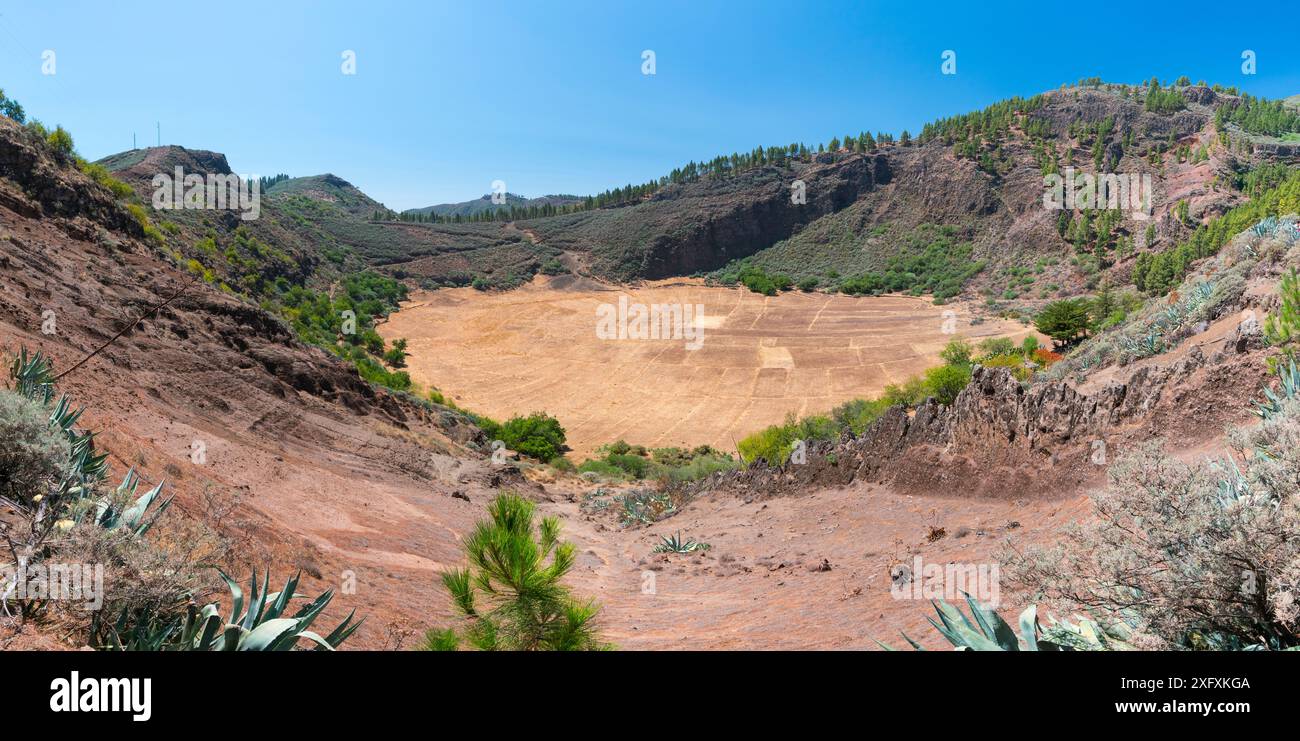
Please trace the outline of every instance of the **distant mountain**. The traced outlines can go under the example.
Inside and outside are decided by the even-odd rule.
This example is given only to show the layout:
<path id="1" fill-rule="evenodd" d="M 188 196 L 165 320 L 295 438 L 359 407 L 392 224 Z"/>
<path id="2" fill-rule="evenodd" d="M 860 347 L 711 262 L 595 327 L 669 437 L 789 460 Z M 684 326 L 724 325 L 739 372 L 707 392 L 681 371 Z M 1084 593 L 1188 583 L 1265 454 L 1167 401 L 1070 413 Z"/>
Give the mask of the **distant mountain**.
<path id="1" fill-rule="evenodd" d="M 428 285 L 467 285 L 476 279 L 495 287 L 512 287 L 526 281 L 561 253 L 532 243 L 523 231 L 507 228 L 503 222 L 459 224 L 417 224 L 390 220 L 393 212 L 343 178 L 328 174 L 292 178 L 281 175 L 265 177 L 259 217 L 245 222 L 235 211 L 171 210 L 155 214 L 160 224 L 172 238 L 168 245 L 186 260 L 193 260 L 235 291 L 283 276 L 292 282 L 321 287 L 331 285 L 340 275 L 369 267 Z M 146 204 L 154 189 L 150 182 L 157 173 L 171 175 L 178 165 L 187 174 L 230 174 L 232 170 L 224 154 L 175 146 L 130 150 L 103 158 L 97 163 L 133 187 Z M 514 197 L 513 204 L 562 202 Z M 233 245 L 239 257 L 231 260 L 226 251 Z"/>
<path id="2" fill-rule="evenodd" d="M 991 306 L 1026 306 L 1094 289 L 1104 281 L 1150 287 L 1152 282 L 1133 278 L 1144 253 L 1162 253 L 1190 239 L 1196 229 L 1247 198 L 1242 185 L 1275 177 L 1268 168 L 1300 160 L 1300 143 L 1261 135 L 1255 122 L 1287 120 L 1262 102 L 1219 87 L 1180 83 L 1174 86 L 1124 85 L 1089 81 L 927 124 L 918 136 L 851 135 L 822 144 L 771 147 L 686 165 L 622 206 L 516 221 L 546 247 L 583 255 L 592 273 L 622 281 L 706 273 L 730 283 L 746 268 L 808 284 L 857 292 L 908 291 L 946 296 L 979 291 Z M 1044 207 L 1044 176 L 1067 173 L 1119 173 L 1149 177 L 1153 207 L 1148 219 L 1135 219 L 1117 209 L 1052 209 Z M 1177 277 L 1171 273 L 1155 283 L 1162 288 Z"/>
<path id="3" fill-rule="evenodd" d="M 232 174 L 231 169 L 224 154 L 205 150 L 196 150 L 174 145 L 167 145 L 126 151 L 105 157 L 97 162 L 124 181 L 149 180 L 156 174 L 163 173 L 171 176 L 176 166 L 182 167 L 186 174 Z"/>
<path id="4" fill-rule="evenodd" d="M 448 203 L 407 210 L 402 213 L 410 214 L 435 215 L 445 217 L 463 216 L 467 217 L 486 211 L 544 205 L 563 206 L 581 203 L 584 199 L 578 196 L 568 195 L 548 195 L 535 198 L 529 198 L 508 192 L 505 196 L 505 202 L 500 204 L 493 203 L 491 193 L 476 199 L 457 203 Z"/>
<path id="5" fill-rule="evenodd" d="M 661 179 L 584 198 L 564 194 L 530 198 L 513 193 L 495 205 L 490 196 L 408 210 L 403 216 L 440 216 L 439 224 L 395 218 L 393 212 L 334 174 L 267 180 L 263 222 L 242 226 L 273 245 L 282 240 L 293 257 L 350 266 L 353 260 L 426 284 L 513 287 L 562 262 L 603 278 L 626 281 L 708 273 L 727 283 L 757 268 L 774 277 L 850 292 L 906 291 L 947 296 L 982 294 L 988 305 L 1028 308 L 1056 297 L 1091 291 L 1103 282 L 1149 289 L 1167 287 L 1182 267 L 1150 281 L 1153 253 L 1164 253 L 1189 240 L 1197 229 L 1247 198 L 1247 189 L 1272 183 L 1277 165 L 1300 161 L 1295 117 L 1274 104 L 1203 85 L 1123 85 L 1089 81 L 927 124 L 918 136 L 854 133 L 823 144 L 763 147 L 677 168 Z M 1134 219 L 1116 211 L 1044 208 L 1044 175 L 1073 171 L 1148 176 L 1155 208 L 1148 219 Z M 225 155 L 178 146 L 127 151 L 100 162 L 145 193 L 150 176 L 182 165 L 187 171 L 229 173 Z M 552 213 L 491 217 L 492 212 L 547 207 Z M 213 219 L 197 218 L 194 235 L 205 234 Z M 188 230 L 189 214 L 172 214 L 169 218 Z"/>
<path id="6" fill-rule="evenodd" d="M 292 178 L 276 182 L 264 194 L 273 198 L 287 196 L 301 196 L 332 204 L 352 215 L 369 218 L 377 211 L 385 211 L 385 207 L 345 180 L 332 174 Z"/>

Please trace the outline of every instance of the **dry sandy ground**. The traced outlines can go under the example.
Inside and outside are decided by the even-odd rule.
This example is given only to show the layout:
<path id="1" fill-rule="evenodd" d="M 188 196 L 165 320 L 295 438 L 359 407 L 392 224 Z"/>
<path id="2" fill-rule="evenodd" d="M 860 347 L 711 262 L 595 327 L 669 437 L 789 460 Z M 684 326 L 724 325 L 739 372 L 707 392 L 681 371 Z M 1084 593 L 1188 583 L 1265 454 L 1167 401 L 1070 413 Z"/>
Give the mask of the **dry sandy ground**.
<path id="1" fill-rule="evenodd" d="M 743 498 L 725 494 L 696 500 L 678 514 L 639 531 L 610 531 L 605 520 L 589 518 L 571 504 L 557 505 L 564 518 L 565 536 L 579 544 L 580 557 L 571 583 L 602 603 L 602 634 L 624 649 L 873 649 L 877 640 L 907 650 L 901 631 L 932 649 L 951 648 L 925 620 L 935 614 L 925 596 L 891 589 L 891 569 L 897 564 L 926 564 L 992 567 L 1010 539 L 1018 545 L 1054 542 L 1059 527 L 1087 513 L 1087 497 L 1043 501 L 899 496 L 879 487 L 858 484 L 781 498 Z M 681 537 L 707 542 L 712 548 L 699 554 L 652 554 L 659 537 L 680 532 Z M 1023 606 L 1025 597 L 1012 592 L 1003 573 L 998 591 L 976 596 L 998 600 L 999 611 L 1011 621 Z M 930 542 L 931 527 L 942 528 L 945 534 Z M 961 604 L 960 592 L 947 597 Z"/>
<path id="2" fill-rule="evenodd" d="M 597 447 L 618 439 L 653 447 L 709 444 L 724 450 L 734 450 L 735 440 L 793 414 L 823 413 L 845 400 L 878 394 L 888 384 L 901 382 L 939 363 L 938 352 L 954 335 L 977 339 L 996 335 L 1020 338 L 1032 332 L 1020 324 L 992 321 L 971 325 L 969 311 L 961 305 L 937 306 L 925 299 L 901 296 L 869 297 L 790 292 L 771 298 L 739 288 L 708 287 L 697 281 L 663 281 L 630 288 L 605 287 L 587 280 L 581 287 L 563 287 L 566 281 L 538 278 L 532 285 L 510 292 L 485 293 L 469 288 L 420 293 L 378 329 L 387 340 L 403 337 L 409 341 L 409 370 L 416 381 L 442 390 L 461 406 L 495 418 L 542 410 L 560 419 L 578 461 Z M 598 306 L 617 305 L 622 295 L 630 304 L 677 304 L 703 307 L 703 339 L 698 349 L 689 350 L 685 339 L 603 339 L 597 336 Z"/>

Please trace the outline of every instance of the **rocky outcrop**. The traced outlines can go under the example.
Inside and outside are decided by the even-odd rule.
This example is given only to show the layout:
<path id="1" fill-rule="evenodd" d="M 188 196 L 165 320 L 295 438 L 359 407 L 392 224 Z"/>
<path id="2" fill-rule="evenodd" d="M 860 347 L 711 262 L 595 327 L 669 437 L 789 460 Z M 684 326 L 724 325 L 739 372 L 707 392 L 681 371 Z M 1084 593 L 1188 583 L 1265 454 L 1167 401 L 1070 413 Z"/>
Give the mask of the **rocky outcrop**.
<path id="1" fill-rule="evenodd" d="M 98 160 L 118 178 L 141 187 L 149 185 L 155 175 L 162 174 L 172 176 L 176 167 L 180 167 L 186 175 L 224 175 L 233 174 L 225 154 L 206 150 L 189 149 L 181 146 L 168 145 L 127 151 Z"/>
<path id="2" fill-rule="evenodd" d="M 1211 361 L 1195 346 L 1175 362 L 1138 368 L 1125 382 L 1109 385 L 1090 396 L 1059 380 L 1025 387 L 1004 368 L 974 367 L 971 381 L 950 407 L 929 399 L 911 414 L 901 407 L 891 408 L 858 438 L 846 433 L 839 442 L 810 445 L 805 462 L 773 467 L 761 460 L 740 471 L 718 474 L 686 488 L 688 498 L 717 489 L 747 496 L 779 495 L 860 481 L 886 484 L 903 492 L 1005 497 L 1059 492 L 1103 481 L 1106 465 L 1133 440 L 1179 435 L 1181 443 L 1200 432 L 1218 434 L 1224 421 L 1246 407 L 1244 400 L 1257 386 L 1255 375 L 1263 375 L 1255 356 L 1234 358 L 1218 353 Z"/>
<path id="3" fill-rule="evenodd" d="M 881 153 L 866 155 L 853 155 L 814 165 L 795 177 L 776 177 L 775 172 L 759 174 L 762 183 L 743 190 L 731 188 L 734 192 L 719 194 L 720 187 L 716 182 L 703 181 L 661 191 L 643 210 L 677 209 L 686 214 L 696 211 L 702 217 L 655 236 L 648 245 L 639 275 L 648 278 L 662 278 L 716 269 L 735 259 L 749 255 L 793 234 L 800 227 L 820 217 L 844 209 L 864 193 L 890 181 L 891 173 L 888 159 Z M 796 203 L 792 196 L 792 187 L 797 179 L 801 183 L 804 202 Z"/>
<path id="4" fill-rule="evenodd" d="M 64 231 L 78 237 L 94 232 L 95 224 L 136 237 L 143 236 L 142 227 L 109 193 L 75 168 L 70 157 L 57 154 L 25 128 L 5 117 L 0 117 L 0 205 L 28 218 L 63 217 Z"/>

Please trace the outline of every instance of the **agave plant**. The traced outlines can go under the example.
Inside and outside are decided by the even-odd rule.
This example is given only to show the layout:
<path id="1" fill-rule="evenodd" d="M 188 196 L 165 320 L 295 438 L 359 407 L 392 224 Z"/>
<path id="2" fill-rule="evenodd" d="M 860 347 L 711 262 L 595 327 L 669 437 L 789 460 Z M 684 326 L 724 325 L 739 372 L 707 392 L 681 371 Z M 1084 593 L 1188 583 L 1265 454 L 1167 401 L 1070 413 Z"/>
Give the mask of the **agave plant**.
<path id="1" fill-rule="evenodd" d="M 1215 284 L 1209 281 L 1202 280 L 1197 282 L 1190 291 L 1188 298 L 1194 308 L 1198 308 L 1210 299 L 1214 292 Z"/>
<path id="2" fill-rule="evenodd" d="M 85 496 L 91 488 L 106 476 L 108 470 L 107 453 L 96 453 L 93 433 L 82 431 L 75 427 L 85 409 L 74 408 L 68 396 L 62 395 L 53 405 L 49 417 L 51 426 L 62 431 L 67 437 L 71 446 L 69 473 L 60 485 L 55 497 L 61 500 Z M 31 357 L 23 347 L 11 366 L 10 375 L 15 392 L 50 408 L 55 391 L 52 361 L 39 352 Z"/>
<path id="3" fill-rule="evenodd" d="M 1261 221 L 1251 228 L 1252 233 L 1260 238 L 1270 236 L 1276 231 L 1278 224 L 1277 218 L 1273 216 L 1269 216 Z"/>
<path id="4" fill-rule="evenodd" d="M 1258 401 L 1254 403 L 1253 413 L 1262 419 L 1267 420 L 1271 419 L 1282 411 L 1284 402 L 1296 399 L 1300 394 L 1300 372 L 1297 368 L 1295 359 L 1291 359 L 1288 365 L 1284 366 L 1279 365 L 1277 372 L 1279 379 L 1279 388 L 1276 392 L 1268 387 L 1262 390 L 1265 397 L 1263 402 Z"/>
<path id="5" fill-rule="evenodd" d="M 1261 490 L 1250 481 L 1240 469 L 1235 459 L 1229 458 L 1225 461 L 1212 461 L 1210 464 L 1213 469 L 1222 472 L 1223 478 L 1219 481 L 1218 492 L 1218 499 L 1221 505 L 1226 506 L 1236 503 L 1253 504 L 1273 504 L 1277 502 L 1277 498 L 1274 493 L 1266 490 Z"/>
<path id="6" fill-rule="evenodd" d="M 615 501 L 623 506 L 620 515 L 623 527 L 627 527 L 634 524 L 648 524 L 652 523 L 665 513 L 673 511 L 674 507 L 670 497 L 664 493 L 659 493 L 649 490 L 635 490 L 615 497 Z"/>
<path id="7" fill-rule="evenodd" d="M 652 552 L 657 553 L 687 553 L 707 550 L 711 548 L 709 544 L 689 539 L 682 541 L 680 531 L 670 537 L 666 536 L 661 537 L 661 542 L 654 547 Z"/>
<path id="8" fill-rule="evenodd" d="M 1129 648 L 1127 641 L 1131 634 L 1127 626 L 1119 624 L 1104 626 L 1096 621 L 1078 617 L 1078 624 L 1063 621 L 1055 622 L 1046 628 L 1039 623 L 1036 605 L 1031 605 L 1019 615 L 1019 637 L 1012 627 L 993 610 L 981 605 L 967 593 L 970 618 L 961 609 L 942 600 L 932 603 L 941 622 L 926 618 L 957 650 L 998 651 L 1041 651 L 1120 650 Z M 905 640 L 918 651 L 925 651 L 921 645 L 904 634 Z M 879 645 L 887 650 L 894 650 L 889 646 L 877 641 Z"/>
<path id="9" fill-rule="evenodd" d="M 136 535 L 143 535 L 172 502 L 169 496 L 150 512 L 150 506 L 159 499 L 163 486 L 162 482 L 136 499 L 135 495 L 140 479 L 133 469 L 129 470 L 114 494 L 92 501 L 95 490 L 108 474 L 108 453 L 96 453 L 93 433 L 81 430 L 76 426 L 85 408 L 75 408 L 66 394 L 54 401 L 56 379 L 51 360 L 39 352 L 29 356 L 27 349 L 21 348 L 10 369 L 10 377 L 15 392 L 50 409 L 49 422 L 51 428 L 63 432 L 70 444 L 69 463 L 57 489 L 34 497 L 32 519 L 40 530 L 42 522 L 80 522 L 90 516 L 90 521 L 109 530 L 124 528 Z"/>
<path id="10" fill-rule="evenodd" d="M 230 618 L 222 618 L 218 603 L 211 603 L 200 609 L 191 604 L 184 618 L 161 624 L 148 617 L 137 619 L 132 626 L 132 617 L 124 612 L 110 636 L 109 649 L 127 651 L 292 651 L 301 639 L 316 644 L 317 650 L 333 651 L 359 628 L 364 619 L 353 622 L 355 611 L 325 637 L 308 629 L 333 598 L 333 590 L 328 590 L 289 617 L 284 616 L 291 600 L 307 596 L 295 593 L 301 574 L 291 577 L 280 592 L 269 592 L 269 570 L 259 591 L 255 569 L 250 579 L 247 606 L 243 591 L 236 582 L 222 571 L 218 571 L 229 587 L 231 598 Z"/>
<path id="11" fill-rule="evenodd" d="M 1138 357 L 1147 357 L 1163 352 L 1164 344 L 1162 333 L 1159 329 L 1152 328 L 1144 334 L 1133 337 L 1126 337 L 1119 340 L 1121 347 L 1127 352 Z"/>
<path id="12" fill-rule="evenodd" d="M 1291 245 L 1300 240 L 1300 222 L 1288 219 L 1284 221 L 1278 233 L 1281 238 L 1285 241 L 1287 245 Z"/>
<path id="13" fill-rule="evenodd" d="M 103 498 L 97 503 L 93 517 L 94 523 L 108 530 L 124 528 L 137 537 L 146 533 L 169 506 L 174 498 L 168 497 L 150 512 L 149 508 L 160 496 L 163 486 L 161 482 L 152 489 L 132 501 L 129 507 L 124 505 L 134 497 L 138 486 L 138 478 L 133 469 L 129 469 L 114 496 Z"/>
<path id="14" fill-rule="evenodd" d="M 1161 311 L 1157 325 L 1168 331 L 1179 327 L 1185 319 L 1187 311 L 1184 303 L 1181 301 L 1167 307 Z"/>

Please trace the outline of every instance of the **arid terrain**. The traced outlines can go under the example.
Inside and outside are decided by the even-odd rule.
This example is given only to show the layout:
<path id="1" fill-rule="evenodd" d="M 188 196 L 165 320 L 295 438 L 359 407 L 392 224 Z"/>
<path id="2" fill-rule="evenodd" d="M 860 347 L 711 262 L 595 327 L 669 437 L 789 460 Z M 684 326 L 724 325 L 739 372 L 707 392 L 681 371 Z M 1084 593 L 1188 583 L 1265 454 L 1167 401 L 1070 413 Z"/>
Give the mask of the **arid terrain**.
<path id="1" fill-rule="evenodd" d="M 1034 332 L 1020 323 L 994 320 L 972 324 L 967 306 L 936 306 L 927 299 L 904 296 L 858 297 L 835 294 L 791 292 L 769 298 L 740 288 L 705 286 L 702 281 L 668 280 L 627 287 L 539 276 L 533 283 L 514 291 L 488 293 L 469 288 L 418 293 L 378 328 L 385 340 L 408 339 L 408 364 L 415 381 L 437 388 L 462 407 L 496 418 L 542 410 L 560 419 L 578 462 L 598 447 L 619 439 L 652 447 L 711 445 L 720 450 L 734 450 L 736 440 L 792 414 L 823 413 L 847 399 L 877 396 L 886 385 L 901 383 L 938 363 L 939 352 L 950 339 L 1006 336 L 1018 340 Z M 603 339 L 597 336 L 597 306 L 616 305 L 622 296 L 630 303 L 702 306 L 700 347 L 690 350 L 685 339 Z"/>
<path id="2" fill-rule="evenodd" d="M 1258 158 L 1238 163 L 1289 181 L 1258 211 L 1235 211 L 1246 192 L 1216 185 L 1239 155 L 1217 141 L 1209 164 L 1128 145 L 1127 162 L 1165 161 L 1178 172 L 1162 185 L 1192 200 L 1185 223 L 1166 214 L 1148 230 L 1126 225 L 1123 249 L 1036 206 L 1040 170 L 1028 140 L 979 165 L 934 134 L 927 142 L 821 153 L 781 166 L 757 164 L 728 180 L 673 183 L 637 201 L 515 221 L 403 222 L 335 175 L 286 179 L 270 184 L 262 217 L 247 225 L 231 212 L 148 210 L 150 172 L 178 167 L 230 175 L 224 154 L 162 146 L 86 164 L 19 122 L 0 116 L 0 356 L 7 361 L 23 348 L 46 353 L 99 447 L 109 455 L 112 484 L 131 469 L 177 498 L 151 537 L 167 554 L 210 535 L 232 574 L 273 568 L 275 580 L 303 572 L 302 593 L 338 592 L 324 615 L 335 622 L 353 609 L 367 621 L 345 648 L 413 648 L 428 629 L 461 625 L 440 574 L 465 562 L 464 540 L 500 492 L 517 492 L 560 521 L 578 556 L 565 586 L 602 604 L 601 637 L 625 649 L 872 648 L 905 632 L 930 648 L 948 646 L 925 622 L 929 603 L 891 594 L 893 571 L 919 557 L 932 564 L 994 564 L 1007 544 L 1055 543 L 1065 525 L 1084 519 L 1112 461 L 1146 442 L 1163 439 L 1171 456 L 1190 461 L 1225 453 L 1224 428 L 1253 420 L 1251 403 L 1272 380 L 1259 317 L 1278 312 L 1280 276 L 1296 262 L 1296 199 L 1295 177 Z M 961 388 L 941 403 L 934 394 L 884 408 L 862 429 L 843 426 L 809 446 L 806 462 L 771 465 L 763 457 L 680 481 L 604 477 L 524 458 L 494 462 L 485 421 L 544 411 L 564 425 L 572 463 L 617 440 L 649 447 L 710 445 L 731 454 L 743 438 L 785 418 L 821 413 L 931 369 L 951 339 L 1026 338 L 1037 307 L 1085 296 L 1090 307 L 1113 288 L 1107 306 L 1030 373 L 1032 350 L 1011 346 L 998 366 L 965 360 Z M 998 126 L 1018 138 L 1033 120 L 1063 142 L 1105 141 L 1114 122 L 1138 137 L 1202 145 L 1222 93 L 1185 84 L 1188 109 L 1169 115 L 1144 111 L 1127 90 L 1064 90 Z M 772 271 L 838 253 L 814 271 L 824 279 L 837 267 L 901 284 L 818 283 L 771 293 L 680 276 L 724 268 L 763 249 Z M 703 307 L 692 338 L 618 339 L 598 335 L 600 310 L 620 303 Z M 61 618 L 0 623 L 0 648 L 77 648 L 85 645 L 84 625 Z M 1223 223 L 1221 238 L 1140 292 L 1129 282 L 1140 260 L 1175 254 L 1197 223 Z M 614 501 L 656 487 L 672 504 L 641 521 L 622 518 Z M 797 167 L 815 186 L 809 215 L 787 207 L 784 167 Z M 677 534 L 710 544 L 700 552 L 653 553 L 661 537 Z M 1008 618 L 1033 597 L 1006 585 L 999 606 Z M 0 528 L 21 531 L 23 507 L 4 505 Z M 958 291 L 942 304 L 921 293 L 930 284 Z M 948 252 L 961 238 L 978 249 L 953 263 Z M 1021 195 L 991 207 L 1005 182 Z M 932 189 L 931 171 L 952 174 L 947 188 Z M 930 223 L 971 224 L 952 237 Z M 391 360 L 397 338 L 408 340 L 406 359 Z M 215 577 L 206 596 L 226 597 Z"/>

